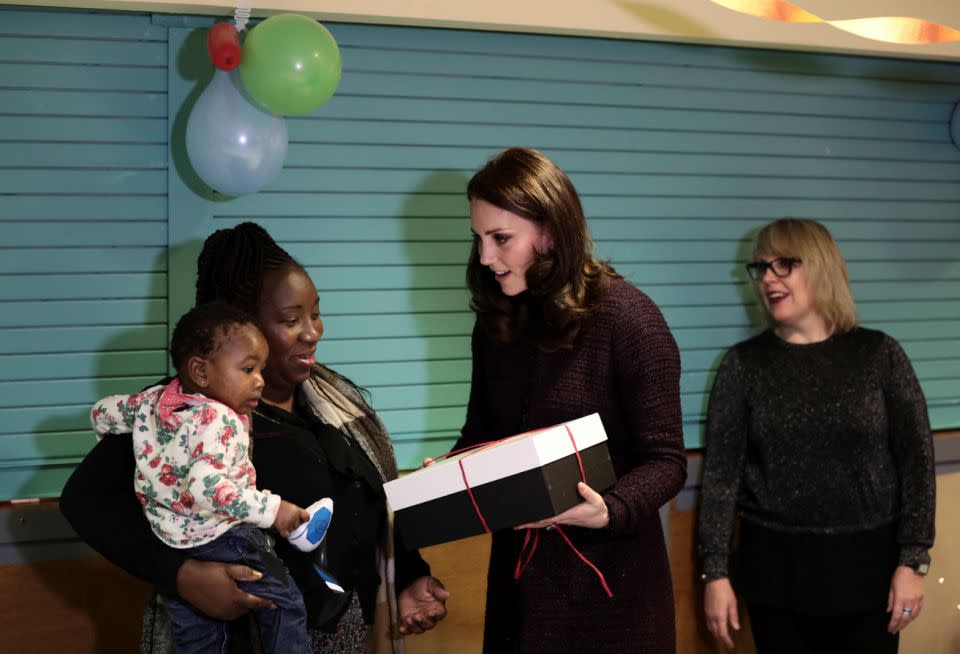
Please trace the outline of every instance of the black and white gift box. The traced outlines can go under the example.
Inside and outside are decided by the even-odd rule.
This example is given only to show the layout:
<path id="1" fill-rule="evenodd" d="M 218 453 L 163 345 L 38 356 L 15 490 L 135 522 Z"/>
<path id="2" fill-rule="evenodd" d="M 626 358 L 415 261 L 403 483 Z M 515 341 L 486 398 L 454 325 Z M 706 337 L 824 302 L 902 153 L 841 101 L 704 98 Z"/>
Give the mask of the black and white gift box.
<path id="1" fill-rule="evenodd" d="M 616 479 L 608 451 L 606 434 L 598 413 L 585 417 L 519 435 L 452 456 L 384 485 L 401 545 L 405 550 L 424 547 L 544 519 L 560 514 L 583 501 L 577 490 L 577 483 L 581 481 L 581 468 L 587 484 L 599 493 L 613 485 Z"/>

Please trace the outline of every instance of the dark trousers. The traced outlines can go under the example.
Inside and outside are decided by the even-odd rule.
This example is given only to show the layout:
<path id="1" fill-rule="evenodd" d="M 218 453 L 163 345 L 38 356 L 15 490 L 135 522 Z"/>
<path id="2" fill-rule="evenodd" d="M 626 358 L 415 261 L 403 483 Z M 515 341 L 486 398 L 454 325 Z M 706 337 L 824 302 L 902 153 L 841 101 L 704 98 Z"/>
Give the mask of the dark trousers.
<path id="1" fill-rule="evenodd" d="M 810 616 L 783 609 L 763 607 L 752 603 L 748 603 L 750 621 L 758 654 L 897 654 L 899 635 L 891 635 L 886 631 L 891 616 L 884 611 L 864 614 L 833 616 Z"/>
<path id="2" fill-rule="evenodd" d="M 272 601 L 277 609 L 260 609 L 254 612 L 259 625 L 263 649 L 268 654 L 313 654 L 307 634 L 306 615 L 302 595 L 282 564 L 270 548 L 266 535 L 253 525 L 242 524 L 234 527 L 214 541 L 185 551 L 195 559 L 244 564 L 264 574 L 259 581 L 237 583 L 242 590 Z M 177 654 L 210 653 L 229 652 L 228 624 L 213 619 L 197 611 L 178 597 L 164 596 L 164 602 L 171 621 Z"/>

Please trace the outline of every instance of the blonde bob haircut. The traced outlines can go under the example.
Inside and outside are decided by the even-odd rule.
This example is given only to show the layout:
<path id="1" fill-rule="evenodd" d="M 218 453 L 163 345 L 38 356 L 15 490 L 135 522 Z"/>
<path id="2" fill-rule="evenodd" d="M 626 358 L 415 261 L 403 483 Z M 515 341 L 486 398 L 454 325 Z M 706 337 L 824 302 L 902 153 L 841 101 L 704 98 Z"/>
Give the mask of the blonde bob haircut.
<path id="1" fill-rule="evenodd" d="M 796 218 L 783 218 L 766 225 L 757 235 L 753 251 L 753 260 L 762 256 L 775 257 L 795 257 L 802 261 L 801 265 L 806 274 L 814 308 L 825 321 L 827 328 L 833 333 L 847 333 L 858 325 L 855 305 L 850 287 L 846 263 L 837 243 L 828 229 L 818 222 L 810 219 Z"/>

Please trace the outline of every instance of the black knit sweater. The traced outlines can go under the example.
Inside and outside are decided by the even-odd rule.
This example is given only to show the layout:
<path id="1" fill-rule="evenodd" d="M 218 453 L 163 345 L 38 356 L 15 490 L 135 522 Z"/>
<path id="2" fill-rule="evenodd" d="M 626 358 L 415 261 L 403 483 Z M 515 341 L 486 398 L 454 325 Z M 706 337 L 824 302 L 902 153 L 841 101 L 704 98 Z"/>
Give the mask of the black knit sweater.
<path id="1" fill-rule="evenodd" d="M 770 331 L 734 346 L 724 358 L 717 373 L 709 403 L 706 453 L 699 524 L 700 551 L 706 580 L 728 576 L 729 546 L 736 516 L 776 531 L 828 534 L 854 533 L 896 522 L 901 564 L 927 562 L 934 535 L 935 484 L 932 440 L 924 396 L 908 359 L 896 340 L 878 331 L 861 328 L 810 345 L 787 344 Z"/>

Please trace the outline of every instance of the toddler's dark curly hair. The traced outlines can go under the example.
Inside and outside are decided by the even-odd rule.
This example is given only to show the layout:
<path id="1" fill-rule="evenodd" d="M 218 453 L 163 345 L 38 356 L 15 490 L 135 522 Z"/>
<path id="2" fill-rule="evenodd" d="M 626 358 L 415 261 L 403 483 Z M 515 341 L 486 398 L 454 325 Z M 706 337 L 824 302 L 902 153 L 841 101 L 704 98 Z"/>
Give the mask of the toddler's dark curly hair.
<path id="1" fill-rule="evenodd" d="M 221 300 L 201 304 L 191 309 L 181 317 L 174 328 L 169 349 L 172 362 L 178 373 L 182 372 L 181 368 L 191 356 L 207 357 L 216 351 L 234 328 L 244 325 L 251 325 L 259 329 L 257 321 L 247 312 Z"/>

